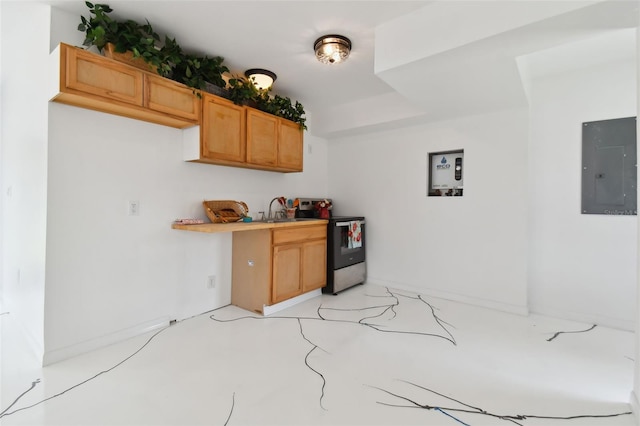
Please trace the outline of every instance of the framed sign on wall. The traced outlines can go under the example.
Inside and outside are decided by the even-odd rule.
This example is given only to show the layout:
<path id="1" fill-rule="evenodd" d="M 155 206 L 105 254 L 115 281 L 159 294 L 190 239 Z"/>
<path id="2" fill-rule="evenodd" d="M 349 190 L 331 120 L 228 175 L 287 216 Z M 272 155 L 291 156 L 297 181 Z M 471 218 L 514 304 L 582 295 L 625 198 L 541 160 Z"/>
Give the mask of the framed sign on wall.
<path id="1" fill-rule="evenodd" d="M 463 196 L 463 186 L 464 150 L 455 150 L 451 151 L 436 152 L 428 154 L 427 187 L 427 196 Z"/>

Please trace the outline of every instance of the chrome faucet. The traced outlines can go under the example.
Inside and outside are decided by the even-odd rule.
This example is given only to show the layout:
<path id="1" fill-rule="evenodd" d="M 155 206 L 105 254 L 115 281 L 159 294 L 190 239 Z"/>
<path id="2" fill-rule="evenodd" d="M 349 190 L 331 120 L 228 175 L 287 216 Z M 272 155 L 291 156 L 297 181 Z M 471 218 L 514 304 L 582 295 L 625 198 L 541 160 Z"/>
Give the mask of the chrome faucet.
<path id="1" fill-rule="evenodd" d="M 273 202 L 279 199 L 283 199 L 285 197 L 276 197 L 272 199 L 269 205 L 267 220 L 272 220 L 274 219 L 278 212 L 275 212 L 274 216 L 272 218 L 272 206 Z"/>

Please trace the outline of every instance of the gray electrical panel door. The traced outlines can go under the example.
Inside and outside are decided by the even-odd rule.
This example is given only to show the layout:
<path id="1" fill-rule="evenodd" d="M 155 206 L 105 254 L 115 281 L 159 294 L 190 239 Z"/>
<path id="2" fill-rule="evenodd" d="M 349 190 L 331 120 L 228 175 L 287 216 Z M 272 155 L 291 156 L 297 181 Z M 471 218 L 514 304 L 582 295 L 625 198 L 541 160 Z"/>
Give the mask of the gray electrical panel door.
<path id="1" fill-rule="evenodd" d="M 589 122 L 583 123 L 582 134 L 582 214 L 637 215 L 637 210 L 636 123 L 636 117 Z"/>

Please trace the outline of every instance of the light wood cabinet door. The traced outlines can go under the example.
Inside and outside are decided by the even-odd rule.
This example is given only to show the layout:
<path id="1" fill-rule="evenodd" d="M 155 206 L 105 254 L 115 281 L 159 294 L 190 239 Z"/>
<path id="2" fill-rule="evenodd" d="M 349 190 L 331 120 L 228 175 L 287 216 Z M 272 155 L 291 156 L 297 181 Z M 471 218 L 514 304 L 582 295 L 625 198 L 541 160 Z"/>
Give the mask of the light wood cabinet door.
<path id="1" fill-rule="evenodd" d="M 247 107 L 247 162 L 251 164 L 263 166 L 277 166 L 278 160 L 278 122 L 277 117 Z"/>
<path id="2" fill-rule="evenodd" d="M 143 72 L 123 64 L 106 60 L 101 56 L 75 48 L 68 48 L 63 51 L 66 55 L 66 77 L 64 83 L 64 88 L 75 90 L 104 98 L 139 106 L 143 106 Z"/>
<path id="3" fill-rule="evenodd" d="M 304 243 L 302 250 L 301 268 L 302 270 L 302 291 L 303 293 L 324 287 L 326 284 L 326 265 L 327 247 L 326 239 Z"/>
<path id="4" fill-rule="evenodd" d="M 301 270 L 302 250 L 302 244 L 289 245 L 275 246 L 273 250 L 273 268 L 272 291 L 272 303 L 277 303 L 296 296 L 302 293 Z"/>
<path id="5" fill-rule="evenodd" d="M 277 245 L 289 243 L 302 242 L 313 240 L 326 239 L 326 235 L 327 233 L 325 224 L 318 226 L 307 226 L 293 227 L 275 230 L 273 232 L 273 244 Z"/>
<path id="6" fill-rule="evenodd" d="M 272 273 L 272 259 L 271 230 L 265 229 L 251 231 L 233 232 L 232 259 L 232 278 L 231 303 L 250 311 L 262 314 L 264 305 L 270 305 L 272 297 L 271 277 Z"/>
<path id="7" fill-rule="evenodd" d="M 278 150 L 278 166 L 284 168 L 294 171 L 303 171 L 303 134 L 302 130 L 298 124 L 288 120 L 280 119 Z"/>
<path id="8" fill-rule="evenodd" d="M 50 88 L 50 100 L 56 102 L 177 128 L 187 128 L 198 124 L 200 109 L 199 102 L 188 88 L 181 84 L 117 61 L 61 42 L 51 54 L 51 64 L 56 67 L 51 70 L 52 84 Z"/>
<path id="9" fill-rule="evenodd" d="M 245 162 L 246 156 L 245 133 L 245 109 L 223 98 L 204 93 L 202 98 L 201 155 L 204 159 L 218 160 L 241 163 Z"/>
<path id="10" fill-rule="evenodd" d="M 189 120 L 196 124 L 200 118 L 201 108 L 200 99 L 193 90 L 177 82 L 158 76 L 149 74 L 145 74 L 144 95 L 144 106 L 152 110 Z"/>
<path id="11" fill-rule="evenodd" d="M 283 171 L 303 171 L 303 132 L 298 124 L 251 108 L 247 108 L 247 163 L 266 168 Z"/>

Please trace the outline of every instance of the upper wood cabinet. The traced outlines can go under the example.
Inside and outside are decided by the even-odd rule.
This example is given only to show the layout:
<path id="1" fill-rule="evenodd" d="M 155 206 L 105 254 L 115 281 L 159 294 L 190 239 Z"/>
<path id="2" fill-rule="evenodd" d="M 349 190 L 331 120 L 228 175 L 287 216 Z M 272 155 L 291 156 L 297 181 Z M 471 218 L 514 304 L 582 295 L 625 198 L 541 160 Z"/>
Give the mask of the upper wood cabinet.
<path id="1" fill-rule="evenodd" d="M 198 122 L 201 114 L 200 100 L 193 90 L 187 88 L 185 91 L 185 86 L 172 80 L 156 75 L 144 73 L 144 106 L 154 111 L 182 118 L 191 122 Z"/>
<path id="2" fill-rule="evenodd" d="M 303 169 L 303 133 L 300 125 L 291 121 L 283 119 L 279 119 L 280 126 L 279 129 L 278 156 L 278 166 L 287 169 L 302 171 Z"/>
<path id="3" fill-rule="evenodd" d="M 302 131 L 298 124 L 252 108 L 247 108 L 247 163 L 260 167 L 264 167 L 282 171 L 298 172 L 303 170 L 303 148 Z"/>
<path id="4" fill-rule="evenodd" d="M 183 136 L 183 160 L 190 161 L 281 172 L 301 172 L 303 168 L 303 132 L 298 124 L 252 108 L 239 106 L 228 100 L 208 93 L 203 93 L 201 127 L 198 131 L 190 129 L 186 130 Z"/>
<path id="5" fill-rule="evenodd" d="M 204 93 L 202 101 L 202 122 L 200 132 L 200 160 L 204 162 L 232 165 L 244 163 L 246 157 L 245 138 L 245 112 L 243 108 L 226 99 Z"/>
<path id="6" fill-rule="evenodd" d="M 62 70 L 61 74 L 60 89 L 72 93 L 91 95 L 102 98 L 122 102 L 133 105 L 142 106 L 143 102 L 143 73 L 137 69 L 115 62 L 105 65 L 105 58 L 83 50 L 65 45 L 61 53 L 66 56 L 66 60 L 61 60 Z"/>
<path id="7" fill-rule="evenodd" d="M 53 63 L 50 100 L 57 102 L 183 129 L 183 160 L 282 172 L 301 172 L 303 168 L 303 131 L 297 123 L 251 108 L 236 105 L 229 100 L 207 93 L 197 93 L 193 89 L 174 81 L 123 63 L 61 42 L 50 56 Z"/>
<path id="8" fill-rule="evenodd" d="M 185 128 L 199 124 L 200 100 L 192 90 L 186 86 L 159 76 L 82 49 L 61 43 L 51 55 L 54 65 L 52 71 L 53 81 L 51 85 L 51 101 L 63 103 L 178 128 Z"/>
<path id="9" fill-rule="evenodd" d="M 275 167 L 278 165 L 278 127 L 279 125 L 277 117 L 251 108 L 247 108 L 247 162 L 256 165 Z"/>

